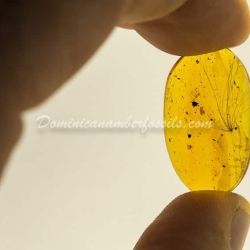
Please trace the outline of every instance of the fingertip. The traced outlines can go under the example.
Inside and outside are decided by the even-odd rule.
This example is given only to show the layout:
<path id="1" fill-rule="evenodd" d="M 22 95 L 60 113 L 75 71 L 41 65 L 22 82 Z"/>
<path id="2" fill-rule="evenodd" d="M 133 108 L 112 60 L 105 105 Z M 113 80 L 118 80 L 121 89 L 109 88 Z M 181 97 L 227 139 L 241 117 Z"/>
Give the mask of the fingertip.
<path id="1" fill-rule="evenodd" d="M 185 194 L 180 196 L 168 205 L 149 227 L 145 231 L 136 245 L 134 250 L 151 250 L 155 249 L 162 250 L 168 249 L 183 250 L 208 250 L 212 249 L 215 250 L 228 249 L 232 246 L 232 250 L 240 250 L 245 240 L 249 225 L 250 218 L 249 214 L 250 208 L 249 203 L 242 197 L 236 194 L 226 192 L 206 191 L 198 191 Z M 231 230 L 231 224 L 234 229 Z M 233 220 L 234 216 L 237 219 Z M 241 232 L 239 237 L 238 232 Z"/>
<path id="2" fill-rule="evenodd" d="M 180 55 L 194 55 L 207 53 L 229 47 L 234 47 L 241 44 L 248 38 L 250 30 L 250 19 L 249 8 L 245 0 L 219 0 L 207 0 L 201 1 L 197 0 L 189 1 L 176 11 L 169 15 L 157 20 L 149 22 L 141 23 L 134 25 L 135 30 L 150 43 L 161 50 L 171 54 Z"/>

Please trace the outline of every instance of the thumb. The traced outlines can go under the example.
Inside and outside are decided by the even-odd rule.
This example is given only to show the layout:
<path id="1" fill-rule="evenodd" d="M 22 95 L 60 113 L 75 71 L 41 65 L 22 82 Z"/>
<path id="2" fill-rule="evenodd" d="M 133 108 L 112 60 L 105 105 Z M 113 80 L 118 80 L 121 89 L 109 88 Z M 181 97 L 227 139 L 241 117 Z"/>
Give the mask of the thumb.
<path id="1" fill-rule="evenodd" d="M 228 192 L 208 191 L 199 191 L 185 194 L 180 196 L 170 203 L 149 227 L 145 230 L 135 247 L 134 250 L 221 250 L 242 250 L 248 230 L 250 221 L 250 205 L 244 198 L 236 194 Z"/>

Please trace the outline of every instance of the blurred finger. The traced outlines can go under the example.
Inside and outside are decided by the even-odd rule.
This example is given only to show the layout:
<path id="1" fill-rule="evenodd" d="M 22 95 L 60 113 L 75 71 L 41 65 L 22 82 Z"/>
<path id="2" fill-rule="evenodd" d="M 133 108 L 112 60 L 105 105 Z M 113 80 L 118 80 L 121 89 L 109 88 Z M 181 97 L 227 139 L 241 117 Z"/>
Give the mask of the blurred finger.
<path id="1" fill-rule="evenodd" d="M 1 144 L 0 161 L 0 175 L 7 160 L 10 154 L 10 150 L 18 139 L 21 133 L 20 113 L 24 110 L 39 104 L 51 95 L 83 65 L 103 42 L 113 28 L 124 8 L 124 0 L 111 1 L 107 0 L 75 1 L 59 1 L 49 0 L 27 1 L 0 1 L 0 114 L 3 121 L 0 124 L 0 140 Z"/>

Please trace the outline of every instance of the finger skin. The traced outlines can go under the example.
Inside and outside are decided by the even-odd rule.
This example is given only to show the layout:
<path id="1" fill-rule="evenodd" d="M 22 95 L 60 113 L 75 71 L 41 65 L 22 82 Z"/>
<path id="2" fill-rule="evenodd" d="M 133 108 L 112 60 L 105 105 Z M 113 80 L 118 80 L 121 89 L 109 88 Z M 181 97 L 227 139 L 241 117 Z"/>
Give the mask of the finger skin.
<path id="1" fill-rule="evenodd" d="M 130 24 L 146 22 L 147 21 L 159 19 L 170 14 L 182 6 L 187 0 L 153 0 L 155 1 L 149 0 L 133 0 L 128 3 L 128 7 L 124 10 L 123 14 L 119 20 L 119 25 L 122 26 L 126 26 Z"/>
<path id="2" fill-rule="evenodd" d="M 22 1 L 6 1 L 0 0 L 0 114 L 4 122 L 0 122 L 0 140 L 1 144 L 0 161 L 0 176 L 10 154 L 11 149 L 21 135 L 21 124 L 19 116 L 22 111 L 35 106 L 39 104 L 51 95 L 83 65 L 93 54 L 112 30 L 120 15 L 124 7 L 124 0 L 118 0 L 111 1 L 107 0 L 56 1 L 52 0 Z"/>
<path id="3" fill-rule="evenodd" d="M 155 220 L 145 231 L 135 246 L 134 250 L 213 250 L 241 250 L 244 244 L 245 238 L 248 231 L 250 220 L 250 209 L 249 204 L 244 198 L 239 195 L 227 192 L 209 191 L 200 191 L 185 194 L 179 197 L 169 204 Z M 242 215 L 241 220 L 234 220 L 234 218 L 239 219 L 238 214 Z"/>
<path id="4" fill-rule="evenodd" d="M 149 22 L 134 24 L 133 27 L 137 32 L 149 42 L 158 48 L 168 53 L 178 55 L 190 55 L 201 54 L 222 49 L 228 47 L 233 47 L 240 44 L 246 40 L 249 35 L 250 29 L 250 21 L 249 8 L 245 0 L 188 0 L 183 6 L 173 13 L 163 18 Z"/>
<path id="5" fill-rule="evenodd" d="M 8 95 L 18 111 L 26 109 L 38 104 L 54 92 L 63 82 L 67 80 L 89 59 L 111 31 L 121 12 L 123 7 L 123 1 L 115 0 L 111 5 L 109 0 L 75 1 L 58 1 L 45 0 L 41 1 L 4 1 L 0 6 L 0 22 L 1 26 L 0 33 L 0 66 L 1 84 L 10 85 L 2 91 L 2 95 Z"/>

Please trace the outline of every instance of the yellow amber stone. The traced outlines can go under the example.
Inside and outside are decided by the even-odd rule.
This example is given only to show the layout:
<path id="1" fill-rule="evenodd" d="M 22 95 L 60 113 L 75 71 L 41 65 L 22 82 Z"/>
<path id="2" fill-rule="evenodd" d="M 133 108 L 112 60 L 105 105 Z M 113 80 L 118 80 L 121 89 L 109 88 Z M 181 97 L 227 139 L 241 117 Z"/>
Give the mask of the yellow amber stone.
<path id="1" fill-rule="evenodd" d="M 165 93 L 164 113 L 165 129 L 165 138 L 170 158 L 176 172 L 187 187 L 191 190 L 210 190 L 231 191 L 238 185 L 244 176 L 248 167 L 250 148 L 250 97 L 249 78 L 244 66 L 234 53 L 226 49 L 220 51 L 197 56 L 182 57 L 174 66 L 168 78 Z"/>

